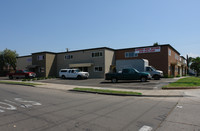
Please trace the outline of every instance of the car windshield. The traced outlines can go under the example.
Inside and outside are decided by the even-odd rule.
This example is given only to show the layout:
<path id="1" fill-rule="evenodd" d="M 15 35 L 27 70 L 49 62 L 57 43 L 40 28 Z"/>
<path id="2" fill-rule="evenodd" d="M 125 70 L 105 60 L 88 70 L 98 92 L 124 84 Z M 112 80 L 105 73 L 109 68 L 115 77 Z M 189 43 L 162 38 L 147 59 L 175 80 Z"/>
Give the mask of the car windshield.
<path id="1" fill-rule="evenodd" d="M 22 71 L 25 72 L 26 73 L 27 72 L 31 72 L 27 70 Z"/>
<path id="2" fill-rule="evenodd" d="M 76 69 L 75 72 L 80 72 L 80 70 L 78 69 Z"/>
<path id="3" fill-rule="evenodd" d="M 156 69 L 155 68 L 151 66 L 150 68 L 154 71 L 156 71 Z"/>
<path id="4" fill-rule="evenodd" d="M 135 72 L 139 73 L 139 72 L 136 68 L 135 70 L 134 68 Z"/>

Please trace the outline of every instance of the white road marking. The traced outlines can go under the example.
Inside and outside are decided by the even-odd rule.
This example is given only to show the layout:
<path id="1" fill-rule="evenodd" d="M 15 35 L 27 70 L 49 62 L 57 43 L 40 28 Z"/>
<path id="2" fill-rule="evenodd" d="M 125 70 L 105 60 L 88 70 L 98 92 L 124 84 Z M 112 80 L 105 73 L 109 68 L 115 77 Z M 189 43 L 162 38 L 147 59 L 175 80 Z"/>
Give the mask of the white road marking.
<path id="1" fill-rule="evenodd" d="M 17 107 L 16 107 L 12 105 L 10 105 L 13 104 L 14 104 L 18 106 L 20 105 L 20 107 L 25 108 L 29 108 L 29 107 L 42 105 L 42 104 L 38 102 L 25 100 L 21 98 L 16 98 L 14 99 L 16 102 L 5 99 L 4 101 L 6 101 L 4 102 L 0 102 L 0 113 L 6 112 L 4 111 L 7 110 L 17 110 Z M 7 104 L 9 103 L 12 103 L 10 104 Z M 8 102 L 6 103 L 5 102 L 6 102 Z"/>
<path id="2" fill-rule="evenodd" d="M 153 128 L 149 126 L 144 125 L 143 127 L 138 130 L 140 131 L 151 131 Z"/>
<path id="3" fill-rule="evenodd" d="M 177 106 L 177 108 L 183 108 L 183 106 Z"/>
<path id="4" fill-rule="evenodd" d="M 5 112 L 5 111 L 0 109 L 0 113 Z"/>
<path id="5" fill-rule="evenodd" d="M 15 98 L 15 100 L 19 102 L 30 103 L 33 105 L 42 105 L 42 104 L 38 102 L 32 101 L 23 100 L 22 98 Z M 27 104 L 27 106 L 30 106 L 30 104 Z"/>
<path id="6" fill-rule="evenodd" d="M 8 106 L 9 107 L 0 106 L 1 109 L 11 110 L 15 110 L 18 109 L 14 106 L 3 102 L 0 102 L 0 104 Z"/>
<path id="7" fill-rule="evenodd" d="M 6 99 L 3 101 L 8 102 L 13 104 L 17 104 L 17 103 Z"/>

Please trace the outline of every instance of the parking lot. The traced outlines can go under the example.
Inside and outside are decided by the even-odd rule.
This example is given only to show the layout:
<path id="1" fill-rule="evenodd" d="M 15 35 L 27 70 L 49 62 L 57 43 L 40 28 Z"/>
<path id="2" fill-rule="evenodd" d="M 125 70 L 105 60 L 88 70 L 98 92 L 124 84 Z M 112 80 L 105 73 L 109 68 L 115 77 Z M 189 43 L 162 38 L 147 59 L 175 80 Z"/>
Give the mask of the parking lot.
<path id="1" fill-rule="evenodd" d="M 178 79 L 176 78 L 163 78 L 160 80 L 148 80 L 147 82 L 133 81 L 118 81 L 118 83 L 111 83 L 111 81 L 109 81 L 102 79 L 87 79 L 83 80 L 69 79 L 63 79 L 58 78 L 54 79 L 40 80 L 40 82 L 49 83 L 61 84 L 72 85 L 83 86 L 96 87 L 113 88 L 133 89 L 137 89 L 154 90 L 161 89 L 162 86 L 175 81 Z"/>

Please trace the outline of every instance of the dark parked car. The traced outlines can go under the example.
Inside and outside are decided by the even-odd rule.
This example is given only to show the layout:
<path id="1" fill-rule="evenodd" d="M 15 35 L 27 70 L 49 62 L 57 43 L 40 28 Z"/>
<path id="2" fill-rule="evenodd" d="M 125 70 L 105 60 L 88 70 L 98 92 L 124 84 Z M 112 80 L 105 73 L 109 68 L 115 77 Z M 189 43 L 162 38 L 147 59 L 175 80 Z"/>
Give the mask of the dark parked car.
<path id="1" fill-rule="evenodd" d="M 119 80 L 141 80 L 143 82 L 147 81 L 147 79 L 151 79 L 151 75 L 149 73 L 145 72 L 140 72 L 133 68 L 126 68 L 128 69 L 123 69 L 122 72 L 118 73 L 106 73 L 105 76 L 105 80 L 110 80 L 114 83 L 115 83 Z"/>

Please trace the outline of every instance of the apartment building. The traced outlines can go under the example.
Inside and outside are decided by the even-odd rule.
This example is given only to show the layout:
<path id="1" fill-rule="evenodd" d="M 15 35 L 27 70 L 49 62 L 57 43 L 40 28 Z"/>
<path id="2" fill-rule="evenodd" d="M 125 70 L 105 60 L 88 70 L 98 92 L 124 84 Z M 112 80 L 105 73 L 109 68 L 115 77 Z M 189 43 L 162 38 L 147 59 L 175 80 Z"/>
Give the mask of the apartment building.
<path id="1" fill-rule="evenodd" d="M 103 78 L 105 73 L 109 72 L 110 71 L 110 67 L 112 64 L 113 66 L 115 61 L 114 50 L 110 48 L 104 47 L 100 48 L 95 48 L 82 50 L 72 51 L 68 51 L 59 53 L 47 52 L 40 52 L 34 53 L 30 56 L 28 56 L 18 57 L 17 66 L 18 64 L 17 69 L 27 69 L 34 72 L 40 77 L 54 76 L 58 76 L 59 71 L 60 69 L 73 68 L 77 68 L 81 70 L 81 71 L 85 71 L 89 72 L 90 76 L 90 78 Z M 29 58 L 32 62 L 27 62 L 28 60 Z"/>
<path id="2" fill-rule="evenodd" d="M 117 60 L 141 59 L 147 59 L 149 62 L 149 64 L 159 70 L 163 71 L 165 75 L 171 76 L 171 75 L 175 76 L 179 75 L 181 76 L 186 74 L 187 66 L 185 58 L 182 56 L 180 56 L 180 53 L 170 45 L 166 44 L 167 45 L 151 46 L 133 48 L 119 49 L 115 50 L 107 47 L 87 49 L 81 50 L 61 52 L 60 53 L 48 52 L 41 52 L 33 53 L 29 56 L 18 57 L 17 62 L 17 69 L 28 69 L 32 71 L 36 72 L 37 76 L 41 76 L 45 77 L 50 76 L 58 76 L 59 70 L 69 68 L 77 68 L 83 71 L 89 72 L 91 78 L 103 78 L 106 72 L 115 71 L 115 64 Z"/>
<path id="3" fill-rule="evenodd" d="M 89 72 L 90 76 L 90 78 L 103 78 L 105 73 L 109 72 L 110 66 L 114 64 L 115 61 L 114 50 L 110 48 L 104 47 L 102 48 L 96 48 L 83 50 L 71 51 L 59 53 L 57 55 L 57 76 L 60 69 L 71 68 L 77 68 L 83 71 Z"/>

